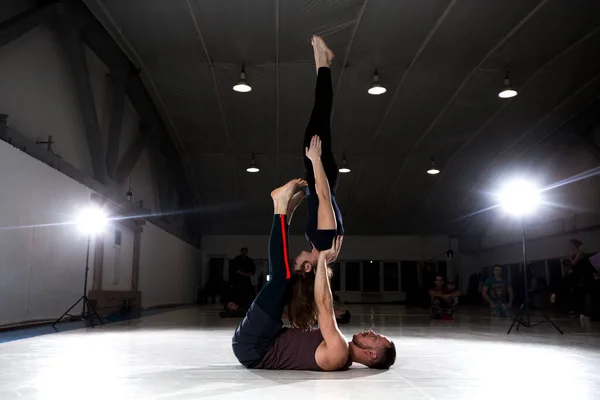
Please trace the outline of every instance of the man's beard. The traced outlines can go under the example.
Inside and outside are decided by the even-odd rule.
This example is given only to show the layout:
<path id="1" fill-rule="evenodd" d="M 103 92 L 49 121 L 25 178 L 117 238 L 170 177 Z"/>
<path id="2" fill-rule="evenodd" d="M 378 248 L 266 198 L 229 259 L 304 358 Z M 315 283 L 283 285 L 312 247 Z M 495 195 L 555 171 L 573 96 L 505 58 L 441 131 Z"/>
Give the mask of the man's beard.
<path id="1" fill-rule="evenodd" d="M 354 336 L 352 340 L 352 343 L 356 346 L 361 349 L 366 349 L 366 347 L 360 343 L 358 342 L 357 337 L 358 336 Z"/>

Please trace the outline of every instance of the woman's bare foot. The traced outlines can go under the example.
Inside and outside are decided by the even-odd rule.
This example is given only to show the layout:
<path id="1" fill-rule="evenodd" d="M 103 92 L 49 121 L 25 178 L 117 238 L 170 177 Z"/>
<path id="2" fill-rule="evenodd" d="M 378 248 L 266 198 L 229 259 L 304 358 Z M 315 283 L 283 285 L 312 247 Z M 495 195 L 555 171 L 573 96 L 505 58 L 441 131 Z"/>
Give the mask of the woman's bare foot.
<path id="1" fill-rule="evenodd" d="M 311 43 L 313 46 L 315 62 L 317 72 L 320 67 L 330 67 L 333 59 L 335 56 L 331 49 L 328 48 L 324 40 L 319 35 L 314 35 L 312 38 Z"/>
<path id="2" fill-rule="evenodd" d="M 284 185 L 276 189 L 271 192 L 271 196 L 274 201 L 285 201 L 287 204 L 292 198 L 299 190 L 299 189 L 307 186 L 307 182 L 303 179 L 298 178 L 290 181 Z"/>
<path id="3" fill-rule="evenodd" d="M 288 204 L 287 208 L 288 224 L 291 224 L 291 221 L 293 216 L 296 209 L 306 196 L 306 194 L 303 187 L 298 192 L 293 195 Z"/>

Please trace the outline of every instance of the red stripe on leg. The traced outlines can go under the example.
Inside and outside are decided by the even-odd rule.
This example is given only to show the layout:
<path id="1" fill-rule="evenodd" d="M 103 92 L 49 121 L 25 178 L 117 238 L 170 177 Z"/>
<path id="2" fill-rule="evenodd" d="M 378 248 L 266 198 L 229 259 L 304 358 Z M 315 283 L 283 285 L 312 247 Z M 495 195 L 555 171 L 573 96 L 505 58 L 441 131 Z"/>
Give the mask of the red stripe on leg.
<path id="1" fill-rule="evenodd" d="M 289 265 L 289 260 L 287 246 L 287 241 L 285 229 L 285 216 L 280 214 L 283 243 L 284 255 L 284 260 L 286 268 L 286 279 L 290 279 L 291 277 L 291 273 Z"/>

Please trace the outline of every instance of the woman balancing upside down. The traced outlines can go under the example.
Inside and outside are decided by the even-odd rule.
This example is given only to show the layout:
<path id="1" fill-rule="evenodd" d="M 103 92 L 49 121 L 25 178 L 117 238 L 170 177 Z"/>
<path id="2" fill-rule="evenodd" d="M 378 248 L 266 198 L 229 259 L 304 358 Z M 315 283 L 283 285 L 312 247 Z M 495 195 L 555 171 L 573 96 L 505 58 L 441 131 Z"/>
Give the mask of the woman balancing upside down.
<path id="1" fill-rule="evenodd" d="M 305 235 L 311 246 L 311 251 L 303 251 L 294 259 L 294 274 L 288 301 L 288 316 L 293 327 L 308 328 L 317 321 L 317 308 L 314 302 L 313 290 L 316 267 L 320 252 L 330 249 L 333 239 L 344 236 L 344 231 L 341 213 L 335 199 L 335 191 L 338 183 L 339 171 L 332 150 L 330 123 L 333 95 L 330 65 L 334 55 L 320 36 L 313 36 L 312 40 L 317 76 L 314 107 L 303 139 L 303 156 L 305 171 L 305 178 L 308 185 L 305 192 L 297 192 L 289 202 L 288 215 L 290 222 L 294 211 L 306 196 L 308 203 L 308 209 Z M 339 321 L 347 322 L 350 316 L 349 312 L 337 310 L 336 315 Z M 327 261 L 332 264 L 337 257 L 338 253 L 334 253 Z M 328 268 L 329 279 L 332 275 L 332 270 Z"/>

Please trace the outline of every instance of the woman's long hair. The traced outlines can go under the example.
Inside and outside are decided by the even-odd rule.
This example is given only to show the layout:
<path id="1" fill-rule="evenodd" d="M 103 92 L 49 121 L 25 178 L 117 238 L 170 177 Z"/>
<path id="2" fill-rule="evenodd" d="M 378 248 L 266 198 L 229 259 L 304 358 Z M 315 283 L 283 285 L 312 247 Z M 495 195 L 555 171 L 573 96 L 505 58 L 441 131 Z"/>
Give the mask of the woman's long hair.
<path id="1" fill-rule="evenodd" d="M 304 272 L 304 266 L 292 276 L 292 282 L 288 300 L 288 316 L 291 326 L 295 328 L 308 329 L 314 326 L 317 321 L 318 316 L 318 312 L 314 296 L 314 288 L 316 267 L 314 265 L 310 272 Z M 334 271 L 328 265 L 327 270 L 328 279 L 331 280 Z"/>

